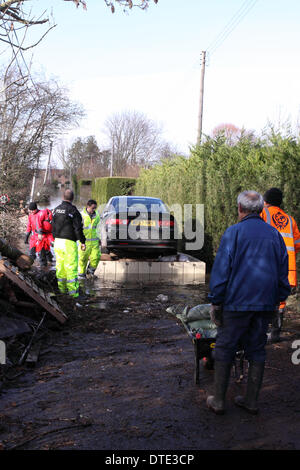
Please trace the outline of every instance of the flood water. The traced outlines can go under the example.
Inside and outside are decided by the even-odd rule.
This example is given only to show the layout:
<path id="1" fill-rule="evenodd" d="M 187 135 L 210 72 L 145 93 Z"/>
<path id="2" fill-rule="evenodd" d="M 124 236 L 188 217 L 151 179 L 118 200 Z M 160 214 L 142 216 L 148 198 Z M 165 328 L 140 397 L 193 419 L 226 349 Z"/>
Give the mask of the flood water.
<path id="1" fill-rule="evenodd" d="M 63 199 L 64 187 L 63 189 L 59 189 L 50 196 L 50 202 L 48 203 L 38 203 L 38 208 L 42 209 L 46 208 L 53 209 L 59 205 L 62 201 Z M 81 189 L 80 194 L 73 203 L 75 204 L 78 209 L 78 210 L 82 210 L 88 200 L 92 198 L 91 193 L 91 186 L 82 186 Z"/>
<path id="2" fill-rule="evenodd" d="M 167 297 L 164 301 L 166 305 L 175 304 L 185 304 L 193 306 L 203 303 L 207 303 L 208 284 L 190 285 L 179 285 L 161 284 L 161 282 L 148 284 L 146 283 L 127 284 L 101 280 L 95 277 L 92 281 L 80 281 L 80 287 L 81 291 L 91 298 L 95 299 L 95 307 L 101 308 L 101 298 L 115 297 L 121 299 L 125 297 L 136 302 L 153 302 L 162 301 L 157 297 L 161 294 Z"/>

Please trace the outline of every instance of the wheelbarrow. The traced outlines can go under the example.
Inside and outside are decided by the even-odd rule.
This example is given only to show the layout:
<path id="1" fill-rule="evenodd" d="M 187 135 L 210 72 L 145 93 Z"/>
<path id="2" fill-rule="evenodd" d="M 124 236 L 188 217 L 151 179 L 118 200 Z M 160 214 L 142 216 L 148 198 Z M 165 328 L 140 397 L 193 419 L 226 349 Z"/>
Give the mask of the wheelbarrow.
<path id="1" fill-rule="evenodd" d="M 201 320 L 188 322 L 181 320 L 183 325 L 192 341 L 194 349 L 194 380 L 195 384 L 199 384 L 200 362 L 202 358 L 203 367 L 208 370 L 214 370 L 214 359 L 215 335 L 211 333 L 210 329 L 204 330 L 204 333 L 198 330 L 203 330 L 201 323 L 203 323 Z"/>
<path id="2" fill-rule="evenodd" d="M 194 307 L 186 306 L 175 306 L 167 308 L 167 312 L 175 315 L 182 323 L 188 335 L 192 341 L 194 349 L 194 380 L 195 384 L 199 384 L 200 366 L 200 360 L 202 360 L 203 367 L 207 370 L 214 370 L 214 351 L 217 333 L 217 327 L 210 319 L 210 304 L 201 304 Z M 244 352 L 240 350 L 236 352 L 234 364 L 234 375 L 237 382 L 241 382 L 244 376 Z"/>

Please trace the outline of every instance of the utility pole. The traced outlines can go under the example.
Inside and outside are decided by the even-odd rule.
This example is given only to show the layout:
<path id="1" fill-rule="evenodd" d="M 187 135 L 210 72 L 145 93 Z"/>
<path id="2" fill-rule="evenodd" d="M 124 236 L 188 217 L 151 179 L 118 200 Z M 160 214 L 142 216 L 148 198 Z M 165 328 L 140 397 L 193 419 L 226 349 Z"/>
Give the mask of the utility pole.
<path id="1" fill-rule="evenodd" d="M 36 167 L 34 170 L 33 175 L 33 177 L 31 189 L 30 200 L 29 202 L 31 202 L 33 201 L 35 188 L 36 180 L 39 167 L 39 158 L 38 156 Z"/>
<path id="2" fill-rule="evenodd" d="M 206 51 L 202 51 L 201 60 L 201 66 L 200 87 L 200 91 L 199 106 L 198 123 L 197 144 L 199 146 L 201 142 L 202 132 L 203 110 L 203 106 L 204 88 L 205 64 L 206 66 Z"/>
<path id="3" fill-rule="evenodd" d="M 48 174 L 49 174 L 49 180 L 51 179 L 50 174 L 50 162 L 52 150 L 53 143 L 51 140 L 50 145 L 50 151 L 49 153 L 47 165 L 44 178 L 43 185 L 47 184 L 46 183 Z"/>
<path id="4" fill-rule="evenodd" d="M 29 203 L 33 201 L 35 189 L 36 179 L 38 175 L 39 167 L 39 161 L 41 153 L 42 145 L 42 135 L 41 133 L 38 155 L 36 163 L 36 167 L 34 169 L 33 173 L 33 177 L 31 189 L 30 199 Z"/>
<path id="5" fill-rule="evenodd" d="M 111 158 L 110 167 L 110 177 L 114 176 L 113 175 L 113 171 L 114 155 L 114 137 L 113 135 L 112 144 Z"/>

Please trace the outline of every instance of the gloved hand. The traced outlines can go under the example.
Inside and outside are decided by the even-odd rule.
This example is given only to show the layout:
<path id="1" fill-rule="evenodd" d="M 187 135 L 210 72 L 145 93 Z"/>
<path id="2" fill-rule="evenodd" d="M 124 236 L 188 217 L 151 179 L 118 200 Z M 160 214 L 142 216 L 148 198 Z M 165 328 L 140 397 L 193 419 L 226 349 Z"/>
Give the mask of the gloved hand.
<path id="1" fill-rule="evenodd" d="M 24 243 L 27 244 L 29 243 L 30 232 L 29 231 L 26 235 L 25 240 L 24 238 Z"/>
<path id="2" fill-rule="evenodd" d="M 212 322 L 218 327 L 222 325 L 222 313 L 223 309 L 222 305 L 213 305 L 212 303 L 210 310 L 210 317 Z"/>

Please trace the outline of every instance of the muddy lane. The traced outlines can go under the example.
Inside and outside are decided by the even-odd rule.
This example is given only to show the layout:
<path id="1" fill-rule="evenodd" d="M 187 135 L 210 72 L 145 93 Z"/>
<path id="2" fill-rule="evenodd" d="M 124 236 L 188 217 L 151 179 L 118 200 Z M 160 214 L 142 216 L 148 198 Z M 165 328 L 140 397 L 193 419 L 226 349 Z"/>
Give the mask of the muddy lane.
<path id="1" fill-rule="evenodd" d="M 39 361 L 34 369 L 22 371 L 22 375 L 6 384 L 0 398 L 0 442 L 3 449 L 144 450 L 262 449 L 299 449 L 299 368 L 291 363 L 292 342 L 300 321 L 294 315 L 292 326 L 285 329 L 283 343 L 268 346 L 268 359 L 264 385 L 261 395 L 262 413 L 258 416 L 250 416 L 232 404 L 233 396 L 240 393 L 245 384 L 237 384 L 232 376 L 228 397 L 227 415 L 215 417 L 205 406 L 206 396 L 212 391 L 213 371 L 200 370 L 200 386 L 194 384 L 194 353 L 192 343 L 180 322 L 165 310 L 170 305 L 195 305 L 206 302 L 206 287 L 155 287 L 127 289 L 116 287 L 106 287 L 96 282 L 88 287 L 90 294 L 90 303 L 79 307 L 70 299 L 63 302 L 70 319 L 66 325 L 51 329 L 43 346 Z M 164 302 L 157 300 L 159 293 L 169 298 Z"/>

